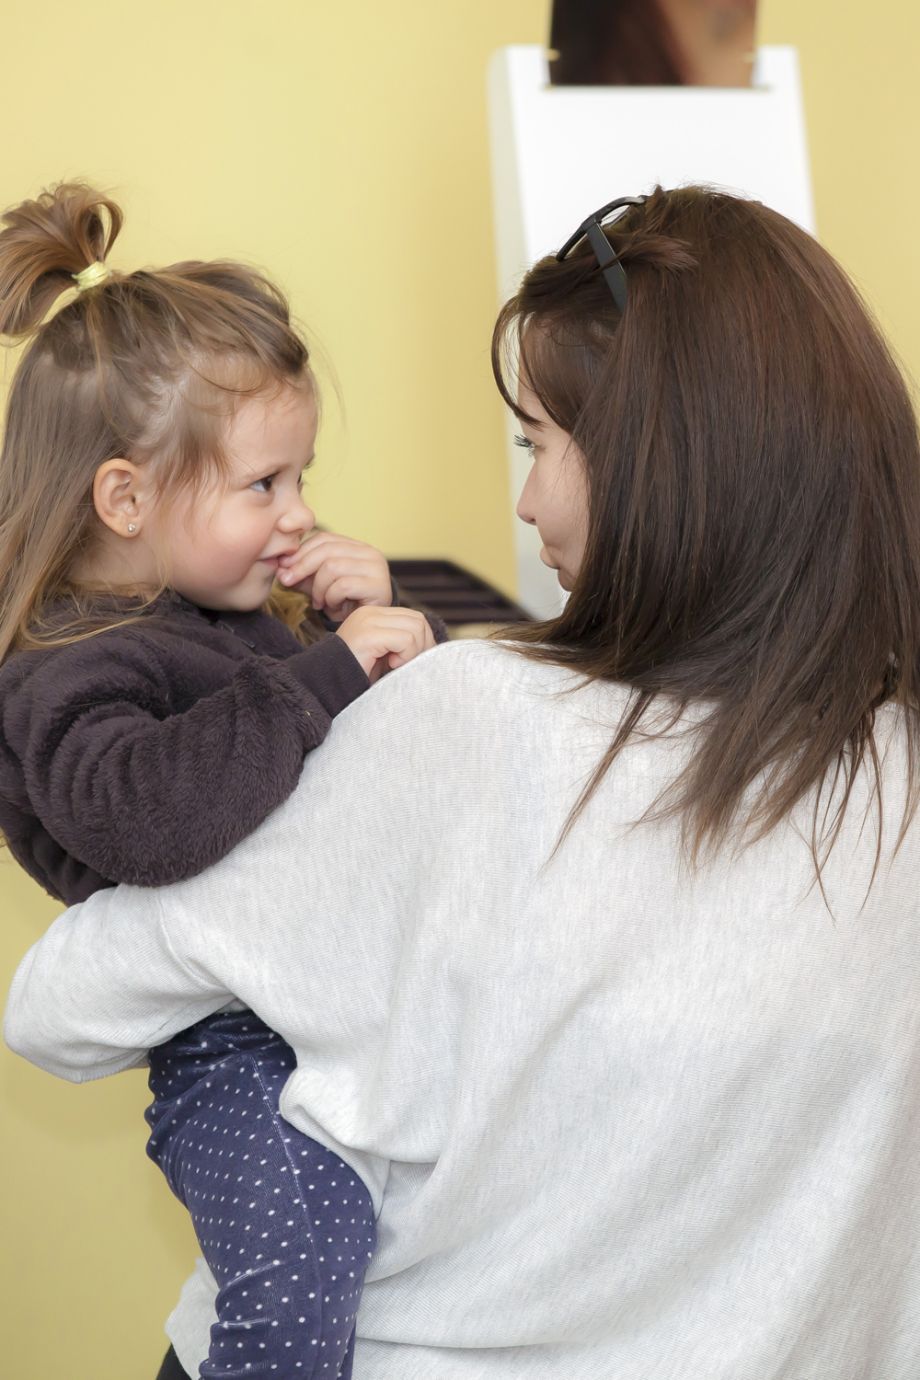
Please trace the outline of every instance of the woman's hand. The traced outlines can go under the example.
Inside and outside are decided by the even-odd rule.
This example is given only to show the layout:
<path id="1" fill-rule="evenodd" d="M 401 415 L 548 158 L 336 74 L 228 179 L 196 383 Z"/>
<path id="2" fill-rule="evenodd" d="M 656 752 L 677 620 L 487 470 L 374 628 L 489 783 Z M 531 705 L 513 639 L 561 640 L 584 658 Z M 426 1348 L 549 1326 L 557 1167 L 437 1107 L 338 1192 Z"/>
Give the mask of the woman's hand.
<path id="1" fill-rule="evenodd" d="M 423 651 L 435 646 L 433 633 L 425 617 L 414 609 L 367 606 L 355 610 L 342 622 L 335 635 L 344 640 L 372 683 L 388 671 L 406 664 Z"/>
<path id="2" fill-rule="evenodd" d="M 387 607 L 392 604 L 392 586 L 388 564 L 383 554 L 367 544 L 323 530 L 309 535 L 295 553 L 281 559 L 278 580 L 283 586 L 307 594 L 314 610 L 323 611 L 334 621 L 346 620 L 357 609 L 368 606 Z"/>

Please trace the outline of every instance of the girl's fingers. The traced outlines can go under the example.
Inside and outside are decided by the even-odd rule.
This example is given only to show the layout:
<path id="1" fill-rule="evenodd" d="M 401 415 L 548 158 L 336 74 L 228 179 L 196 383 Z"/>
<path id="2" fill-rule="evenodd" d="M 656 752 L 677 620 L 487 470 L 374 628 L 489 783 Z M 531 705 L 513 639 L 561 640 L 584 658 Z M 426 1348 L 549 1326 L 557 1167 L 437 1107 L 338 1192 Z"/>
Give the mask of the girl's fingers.
<path id="1" fill-rule="evenodd" d="M 401 648 L 391 651 L 387 658 L 387 662 L 390 669 L 396 669 L 414 659 L 421 652 L 435 646 L 433 633 L 428 622 L 424 621 L 421 625 L 414 626 L 408 634 L 405 643 Z"/>
<path id="2" fill-rule="evenodd" d="M 301 548 L 291 556 L 282 558 L 279 564 L 279 579 L 287 584 L 286 576 L 301 581 L 310 578 L 315 578 L 319 571 L 334 561 L 348 559 L 347 553 L 318 552 Z"/>
<path id="3" fill-rule="evenodd" d="M 365 573 L 363 566 L 359 563 L 339 558 L 325 562 L 316 572 L 313 577 L 312 588 L 313 601 L 325 605 L 330 604 L 330 592 L 337 585 L 344 590 L 344 597 L 360 597 L 357 591 L 361 588 Z M 356 592 L 354 596 L 349 593 L 353 588 Z"/>
<path id="4" fill-rule="evenodd" d="M 291 564 L 279 568 L 279 582 L 289 587 L 295 584 L 301 586 L 309 584 L 312 593 L 321 598 L 333 579 L 350 573 L 361 574 L 364 568 L 361 563 L 340 557 L 333 559 L 326 559 L 317 566 L 314 562 L 300 559 L 299 555 L 291 558 Z"/>
<path id="5" fill-rule="evenodd" d="M 330 620 L 336 623 L 341 623 L 362 604 L 350 599 L 346 599 L 339 605 L 334 606 L 328 603 L 323 607 L 323 611 Z M 312 603 L 314 608 L 319 607 Z"/>
<path id="6" fill-rule="evenodd" d="M 418 611 L 366 606 L 358 609 L 337 628 L 337 635 L 345 641 L 366 672 L 388 670 L 404 665 L 424 650 L 434 645 L 434 638 L 427 621 Z"/>
<path id="7" fill-rule="evenodd" d="M 346 550 L 353 547 L 363 545 L 349 538 L 327 531 L 319 532 L 313 531 L 304 538 L 298 549 L 297 556 L 308 553 L 317 553 L 317 561 L 322 559 L 321 552 L 333 549 Z"/>
<path id="8" fill-rule="evenodd" d="M 333 542 L 327 541 L 312 541 L 308 537 L 291 556 L 282 557 L 280 564 L 282 569 L 297 569 L 302 577 L 314 574 L 326 560 L 347 557 L 353 554 L 349 545 L 336 538 Z"/>
<path id="9" fill-rule="evenodd" d="M 378 603 L 384 605 L 391 603 L 392 594 L 388 566 L 380 559 L 369 559 L 359 554 L 328 555 L 317 565 L 312 559 L 301 561 L 298 557 L 292 558 L 292 564 L 279 571 L 279 580 L 285 587 L 307 587 L 314 607 L 321 608 L 349 599 L 359 603 Z"/>
<path id="10" fill-rule="evenodd" d="M 383 568 L 387 566 L 385 557 L 375 548 L 363 543 L 327 532 L 310 535 L 303 541 L 296 552 L 290 556 L 282 558 L 282 567 L 289 567 L 295 564 L 307 574 L 313 574 L 324 561 L 334 559 L 354 559 Z"/>
<path id="11" fill-rule="evenodd" d="M 314 581 L 313 604 L 317 607 L 317 599 L 321 601 L 318 606 L 325 608 L 329 611 L 336 612 L 347 603 L 352 603 L 357 606 L 371 603 L 379 592 L 379 583 L 359 573 L 350 572 L 336 578 L 321 588 L 317 590 L 318 578 Z"/>

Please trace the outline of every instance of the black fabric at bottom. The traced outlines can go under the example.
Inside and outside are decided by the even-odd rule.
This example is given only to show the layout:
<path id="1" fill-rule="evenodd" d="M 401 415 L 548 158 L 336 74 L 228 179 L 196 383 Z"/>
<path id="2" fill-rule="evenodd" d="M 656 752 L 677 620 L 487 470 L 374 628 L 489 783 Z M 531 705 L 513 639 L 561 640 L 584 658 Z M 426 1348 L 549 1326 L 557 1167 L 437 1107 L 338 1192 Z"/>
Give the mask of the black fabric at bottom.
<path id="1" fill-rule="evenodd" d="M 191 1380 L 180 1364 L 174 1350 L 170 1347 L 159 1370 L 156 1380 Z"/>

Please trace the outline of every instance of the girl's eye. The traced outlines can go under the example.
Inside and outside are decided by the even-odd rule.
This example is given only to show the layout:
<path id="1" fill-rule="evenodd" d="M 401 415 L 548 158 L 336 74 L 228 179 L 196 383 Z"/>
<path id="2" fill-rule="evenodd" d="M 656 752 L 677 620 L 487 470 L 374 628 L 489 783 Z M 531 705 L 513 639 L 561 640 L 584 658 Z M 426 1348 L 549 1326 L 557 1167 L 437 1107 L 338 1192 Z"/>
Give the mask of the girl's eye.
<path id="1" fill-rule="evenodd" d="M 268 493 L 271 491 L 276 475 L 270 475 L 253 482 L 249 487 L 258 493 Z"/>
<path id="2" fill-rule="evenodd" d="M 514 436 L 514 444 L 530 451 L 534 451 L 534 443 L 524 435 L 519 434 Z"/>

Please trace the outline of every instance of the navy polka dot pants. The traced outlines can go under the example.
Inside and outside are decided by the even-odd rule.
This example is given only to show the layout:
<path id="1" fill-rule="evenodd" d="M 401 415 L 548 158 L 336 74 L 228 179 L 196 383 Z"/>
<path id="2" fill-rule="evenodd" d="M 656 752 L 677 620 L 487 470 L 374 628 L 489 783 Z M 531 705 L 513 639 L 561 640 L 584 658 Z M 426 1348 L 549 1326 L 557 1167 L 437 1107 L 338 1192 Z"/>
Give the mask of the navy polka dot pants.
<path id="1" fill-rule="evenodd" d="M 202 1252 L 219 1285 L 216 1324 L 212 1327 L 210 1353 L 200 1369 L 200 1380 L 350 1380 L 355 1319 L 365 1272 L 377 1238 L 371 1201 L 364 1184 L 350 1166 L 284 1121 L 278 1110 L 279 1095 L 296 1062 L 292 1050 L 249 1011 L 218 1013 L 150 1052 L 150 1085 L 154 1100 L 146 1116 L 151 1130 L 147 1153 L 161 1168 L 174 1192 L 190 1211 Z"/>

